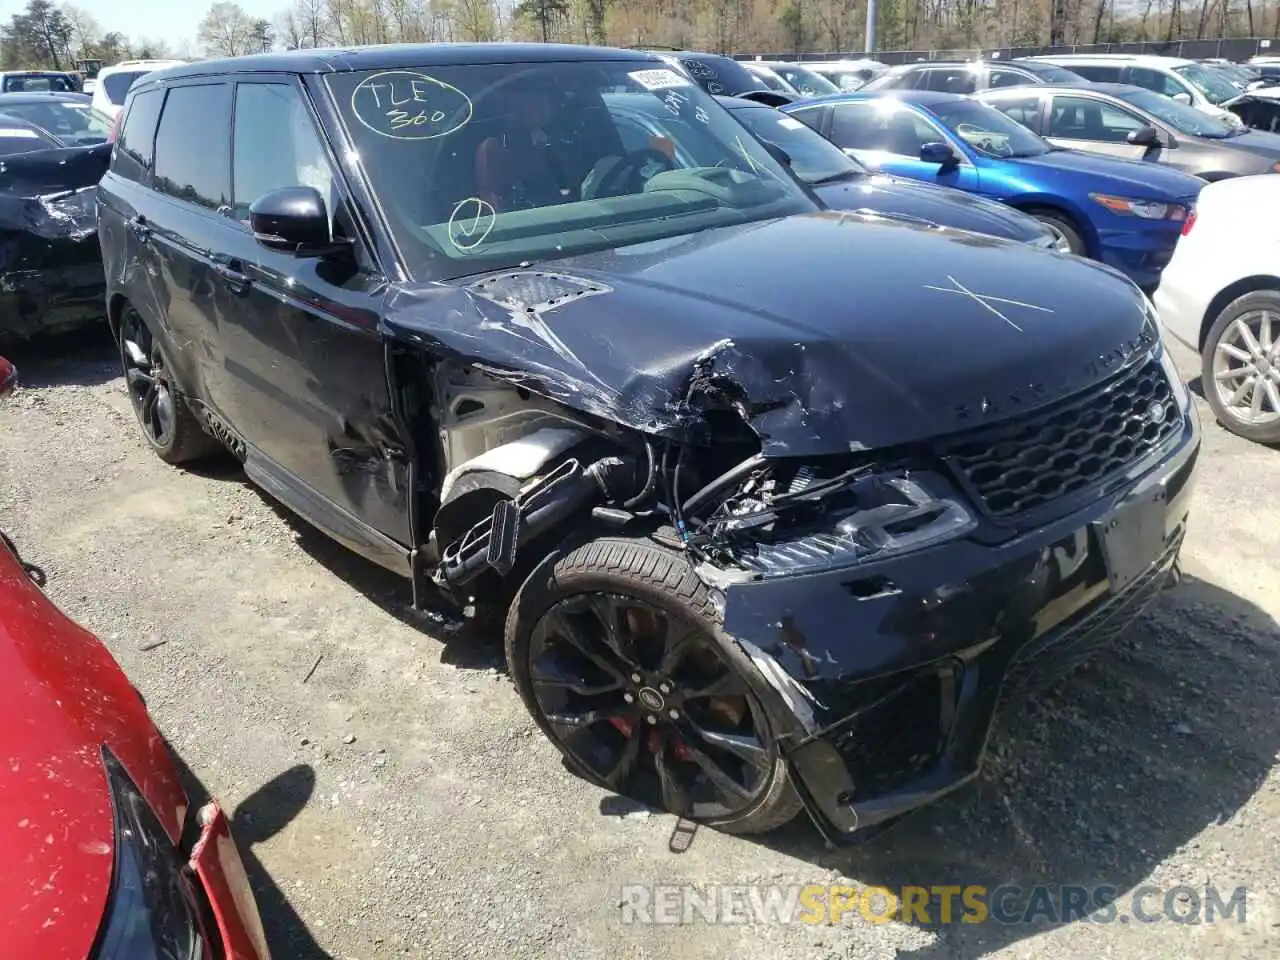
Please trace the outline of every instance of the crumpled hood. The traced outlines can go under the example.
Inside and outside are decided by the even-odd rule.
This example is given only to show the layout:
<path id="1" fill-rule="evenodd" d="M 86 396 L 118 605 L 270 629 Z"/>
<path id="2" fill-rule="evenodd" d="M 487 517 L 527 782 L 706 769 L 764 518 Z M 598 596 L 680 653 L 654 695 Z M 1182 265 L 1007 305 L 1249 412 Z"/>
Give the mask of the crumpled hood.
<path id="1" fill-rule="evenodd" d="M 1011 207 L 960 190 L 882 175 L 870 175 L 844 181 L 813 186 L 814 190 L 825 204 L 835 210 L 867 211 L 884 215 L 919 219 L 943 226 L 983 233 L 1021 242 L 1036 242 L 1052 238 L 1052 233 L 1037 220 Z"/>
<path id="2" fill-rule="evenodd" d="M 104 743 L 122 760 L 176 841 L 186 800 L 143 705 L 106 649 L 93 636 L 66 618 L 28 578 L 6 547 L 0 542 L 0 695 L 6 715 L 0 730 L 0 845 L 4 858 L 0 876 L 0 954 L 16 957 L 87 957 L 106 907 L 113 869 L 114 829 L 111 801 L 100 749 Z"/>
<path id="3" fill-rule="evenodd" d="M 985 236 L 828 211 L 704 232 L 549 262 L 448 285 L 422 284 L 391 293 L 386 314 L 387 332 L 475 362 L 492 375 L 637 429 L 678 435 L 693 416 L 686 402 L 692 390 L 734 402 L 773 455 L 814 455 L 890 446 L 961 430 L 1068 394 L 1096 381 L 1147 343 L 1156 334 L 1139 291 L 1119 274 L 1096 263 Z"/>
<path id="4" fill-rule="evenodd" d="M 1128 198 L 1161 201 L 1195 198 L 1205 181 L 1160 164 L 1102 156 L 1068 149 L 1056 149 L 1048 153 L 1034 157 L 1021 157 L 1000 162 L 1016 164 L 1019 168 L 1032 168 L 1036 173 L 1036 181 L 1043 190 L 1052 183 L 1054 173 L 1070 178 L 1070 183 L 1079 186 L 1079 174 L 1087 174 L 1097 179 L 1089 188 L 1095 191 L 1113 190 Z"/>

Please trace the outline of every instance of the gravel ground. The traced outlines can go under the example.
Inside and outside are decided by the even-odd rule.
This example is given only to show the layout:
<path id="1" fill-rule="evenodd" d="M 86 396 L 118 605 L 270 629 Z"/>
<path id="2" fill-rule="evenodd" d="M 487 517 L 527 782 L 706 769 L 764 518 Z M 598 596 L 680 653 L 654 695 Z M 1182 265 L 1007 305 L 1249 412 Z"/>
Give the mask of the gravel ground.
<path id="1" fill-rule="evenodd" d="M 1115 649 L 1004 719 L 982 782 L 853 849 L 827 850 L 806 822 L 759 841 L 699 831 L 685 853 L 671 853 L 674 819 L 632 810 L 569 774 L 529 720 L 499 663 L 497 641 L 443 642 L 401 618 L 402 584 L 325 540 L 252 488 L 235 468 L 192 473 L 167 467 L 143 448 L 107 342 L 84 336 L 12 353 L 25 387 L 0 409 L 0 524 L 49 576 L 48 592 L 65 611 L 101 636 L 146 697 L 153 715 L 192 771 L 232 814 L 277 959 L 394 957 L 604 957 L 867 958 L 1276 956 L 1280 951 L 1280 778 L 1276 772 L 1280 739 L 1279 453 L 1231 438 L 1205 414 L 1205 449 L 1183 566 L 1187 578 Z M 1124 892 L 1143 884 L 1248 887 L 1247 921 L 1209 924 L 873 924 L 852 915 L 835 927 L 786 924 L 646 926 L 621 923 L 620 887 L 634 883 L 1109 884 Z"/>

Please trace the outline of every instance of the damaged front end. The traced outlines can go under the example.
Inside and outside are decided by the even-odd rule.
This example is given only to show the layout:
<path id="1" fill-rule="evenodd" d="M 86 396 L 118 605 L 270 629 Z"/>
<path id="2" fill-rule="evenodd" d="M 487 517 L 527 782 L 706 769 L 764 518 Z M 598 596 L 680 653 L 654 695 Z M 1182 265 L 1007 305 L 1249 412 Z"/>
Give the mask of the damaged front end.
<path id="1" fill-rule="evenodd" d="M 505 614 L 511 674 L 540 726 L 581 772 L 607 787 L 729 829 L 764 829 L 778 818 L 729 817 L 727 802 L 693 799 L 704 786 L 755 804 L 776 789 L 761 769 L 782 769 L 820 829 L 832 838 L 892 819 L 976 776 L 1001 696 L 1115 639 L 1167 580 L 1181 545 L 1199 439 L 1194 411 L 1155 331 L 1149 305 L 1125 282 L 1081 265 L 1081 290 L 1099 299 L 1033 336 L 1007 319 L 980 352 L 958 353 L 977 324 L 993 324 L 986 304 L 947 310 L 955 301 L 912 290 L 891 307 L 872 286 L 857 318 L 836 331 L 830 304 L 811 303 L 809 316 L 788 321 L 755 291 L 700 297 L 698 326 L 660 308 L 680 276 L 630 283 L 614 261 L 611 270 L 518 271 L 393 294 L 389 314 L 404 412 L 418 429 L 420 580 L 462 608 L 495 605 Z M 679 652 L 647 653 L 689 629 L 741 686 L 706 673 L 688 689 L 670 668 Z M 573 591 L 629 609 L 582 626 Z M 909 348 L 899 327 L 905 309 L 934 342 L 927 359 Z M 1053 313 L 1010 284 L 998 302 Z M 650 766 L 649 793 L 629 780 L 638 753 Z M 582 649 L 594 629 L 598 644 L 585 659 L 553 655 L 557 646 Z M 682 762 L 693 779 L 678 790 L 672 783 Z M 973 257 L 1002 256 L 1002 251 L 973 246 Z M 653 265 L 632 254 L 632 276 Z M 916 234 L 867 233 L 868 241 Z"/>
<path id="2" fill-rule="evenodd" d="M 5 158 L 0 164 L 0 340 L 29 338 L 38 334 L 68 330 L 102 321 L 105 317 L 105 279 L 97 236 L 96 188 L 109 163 L 110 145 L 44 150 Z"/>

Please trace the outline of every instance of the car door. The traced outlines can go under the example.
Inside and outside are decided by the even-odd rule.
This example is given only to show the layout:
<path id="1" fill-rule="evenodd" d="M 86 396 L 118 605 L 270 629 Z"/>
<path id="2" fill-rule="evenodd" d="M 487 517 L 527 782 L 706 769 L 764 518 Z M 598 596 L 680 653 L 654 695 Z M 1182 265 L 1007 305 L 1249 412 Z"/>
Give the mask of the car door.
<path id="1" fill-rule="evenodd" d="M 1045 122 L 1046 129 L 1043 135 L 1054 145 L 1121 159 L 1158 161 L 1162 149 L 1130 144 L 1127 139 L 1130 134 L 1150 125 L 1146 119 L 1137 113 L 1107 101 L 1083 95 L 1055 94 Z"/>
<path id="2" fill-rule="evenodd" d="M 873 169 L 909 178 L 972 191 L 978 188 L 977 175 L 964 150 L 934 124 L 908 105 L 887 98 L 836 104 L 831 109 L 828 137 L 848 154 Z M 961 159 L 957 165 L 945 166 L 920 160 L 920 148 L 930 142 L 948 143 Z"/>
<path id="3" fill-rule="evenodd" d="M 156 273 L 158 321 L 162 324 L 173 364 L 180 366 L 189 378 L 183 385 L 188 393 L 205 402 L 215 394 L 222 362 L 218 334 L 221 290 L 213 256 L 232 227 L 226 215 L 230 196 L 229 155 L 231 84 L 202 78 L 167 87 L 155 138 L 151 187 L 139 201 L 130 227 L 149 248 Z"/>
<path id="4" fill-rule="evenodd" d="M 407 459 L 395 425 L 388 385 L 387 360 L 376 307 L 385 282 L 359 241 L 349 207 L 306 94 L 296 77 L 262 75 L 236 82 L 233 113 L 230 235 L 217 253 L 227 305 L 223 316 L 224 392 L 218 399 L 245 444 L 246 472 L 273 495 L 359 551 L 394 566 L 398 548 L 409 544 Z M 275 189 L 308 185 L 318 190 L 330 214 L 331 230 L 356 242 L 355 257 L 328 258 L 296 255 L 267 248 L 255 240 L 247 222 L 252 201 Z"/>

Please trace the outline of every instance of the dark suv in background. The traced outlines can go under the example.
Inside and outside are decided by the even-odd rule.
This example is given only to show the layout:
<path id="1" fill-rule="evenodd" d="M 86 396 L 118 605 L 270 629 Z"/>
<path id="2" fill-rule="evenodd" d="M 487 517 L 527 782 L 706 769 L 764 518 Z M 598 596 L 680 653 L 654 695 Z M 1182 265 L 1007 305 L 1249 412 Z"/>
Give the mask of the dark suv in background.
<path id="1" fill-rule="evenodd" d="M 534 719 L 576 771 L 601 786 L 728 831 L 767 831 L 804 808 L 831 837 L 889 819 L 976 776 L 1000 694 L 1115 637 L 1160 590 L 1180 551 L 1199 437 L 1186 389 L 1165 355 L 1150 302 L 1117 272 L 1085 260 L 973 233 L 822 208 L 804 183 L 701 88 L 654 54 L 576 46 L 481 44 L 301 51 L 173 67 L 136 82 L 99 200 L 110 319 L 144 439 L 170 464 L 229 449 L 257 485 L 350 548 L 408 579 L 416 607 L 452 617 L 499 615 L 512 679 Z M 624 118 L 659 106 L 673 121 L 629 144 Z"/>

